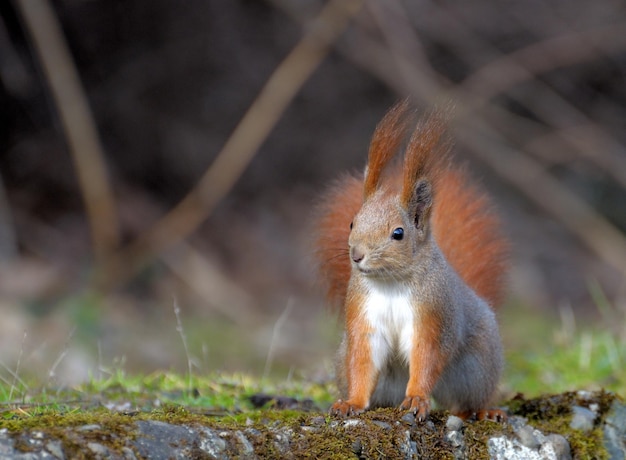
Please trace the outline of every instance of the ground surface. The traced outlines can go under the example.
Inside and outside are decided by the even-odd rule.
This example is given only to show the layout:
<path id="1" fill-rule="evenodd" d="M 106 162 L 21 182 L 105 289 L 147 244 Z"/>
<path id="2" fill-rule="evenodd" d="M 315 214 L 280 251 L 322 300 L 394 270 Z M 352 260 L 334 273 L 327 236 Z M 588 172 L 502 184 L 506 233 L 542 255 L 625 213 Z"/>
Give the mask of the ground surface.
<path id="1" fill-rule="evenodd" d="M 246 458 L 525 458 L 623 458 L 626 451 L 626 407 L 621 399 L 612 393 L 598 392 L 578 392 L 528 399 L 519 395 L 502 404 L 510 414 L 509 423 L 464 421 L 435 410 L 427 422 L 418 424 L 411 415 L 392 409 L 371 411 L 347 420 L 328 417 L 325 411 L 332 397 L 332 385 L 306 382 L 262 383 L 245 376 L 214 376 L 202 381 L 167 375 L 155 375 L 143 379 L 96 382 L 72 390 L 48 391 L 3 405 L 0 423 L 0 458 L 230 458 L 239 456 Z M 510 452 L 521 452 L 522 457 L 509 457 Z"/>

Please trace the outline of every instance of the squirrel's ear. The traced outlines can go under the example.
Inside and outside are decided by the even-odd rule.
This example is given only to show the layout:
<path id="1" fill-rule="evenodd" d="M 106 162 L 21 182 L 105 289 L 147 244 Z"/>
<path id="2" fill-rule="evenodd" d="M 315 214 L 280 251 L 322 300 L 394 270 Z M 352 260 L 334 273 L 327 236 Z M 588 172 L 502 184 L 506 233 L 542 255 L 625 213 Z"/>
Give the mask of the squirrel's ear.
<path id="1" fill-rule="evenodd" d="M 396 153 L 405 138 L 410 121 L 409 112 L 410 102 L 406 99 L 398 103 L 387 112 L 376 128 L 370 146 L 368 156 L 368 164 L 365 171 L 364 186 L 364 197 L 366 199 L 378 189 L 383 171 L 387 165 Z"/>
<path id="2" fill-rule="evenodd" d="M 433 201 L 432 187 L 430 182 L 425 179 L 420 179 L 416 184 L 411 198 L 409 202 L 409 207 L 408 209 L 409 215 L 413 217 L 415 226 L 418 230 L 422 230 L 429 216 Z"/>

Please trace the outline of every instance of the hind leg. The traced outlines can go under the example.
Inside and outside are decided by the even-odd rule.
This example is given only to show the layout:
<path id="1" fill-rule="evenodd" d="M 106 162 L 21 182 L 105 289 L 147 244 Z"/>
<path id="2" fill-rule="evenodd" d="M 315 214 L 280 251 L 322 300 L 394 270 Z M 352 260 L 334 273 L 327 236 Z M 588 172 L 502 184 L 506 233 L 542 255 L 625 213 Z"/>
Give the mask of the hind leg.
<path id="1" fill-rule="evenodd" d="M 467 411 L 455 413 L 453 414 L 464 420 L 488 420 L 496 422 L 506 422 L 509 416 L 503 410 L 499 409 L 483 409 L 485 410 L 473 411 Z"/>
<path id="2" fill-rule="evenodd" d="M 498 421 L 507 419 L 505 412 L 495 409 L 489 409 L 497 389 L 502 363 L 498 355 L 488 357 L 472 354 L 466 354 L 461 356 L 456 360 L 448 365 L 441 378 L 434 389 L 433 395 L 439 406 L 464 419 L 475 418 L 481 420 L 486 419 Z"/>

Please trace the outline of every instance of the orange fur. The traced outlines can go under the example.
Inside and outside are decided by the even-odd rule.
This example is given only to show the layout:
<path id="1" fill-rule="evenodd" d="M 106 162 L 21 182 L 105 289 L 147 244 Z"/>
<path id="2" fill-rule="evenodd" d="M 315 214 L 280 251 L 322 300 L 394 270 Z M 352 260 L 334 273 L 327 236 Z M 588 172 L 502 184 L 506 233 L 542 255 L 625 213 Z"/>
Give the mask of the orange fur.
<path id="1" fill-rule="evenodd" d="M 366 323 L 360 313 L 360 307 L 363 302 L 363 297 L 357 294 L 352 298 L 348 299 L 346 307 L 346 320 L 349 332 L 347 338 L 346 369 L 351 369 L 347 374 L 347 380 L 348 394 L 352 395 L 351 399 L 348 403 L 354 408 L 363 409 L 369 405 L 369 399 L 376 384 L 376 373 L 371 356 L 371 347 L 369 341 L 369 335 L 371 328 Z M 356 376 L 360 378 L 353 378 Z"/>
<path id="2" fill-rule="evenodd" d="M 400 196 L 401 203 L 406 209 L 414 192 L 415 185 L 420 178 L 427 178 L 436 189 L 438 180 L 445 169 L 445 163 L 447 159 L 449 148 L 446 142 L 441 142 L 445 132 L 445 123 L 443 117 L 434 114 L 415 129 L 410 139 L 406 150 L 403 169 L 401 173 L 396 173 L 398 177 L 402 175 L 402 190 Z"/>
<path id="3" fill-rule="evenodd" d="M 444 129 L 443 116 L 434 115 L 417 127 L 406 149 L 412 154 L 407 156 L 405 168 L 389 168 L 390 182 L 402 185 L 401 202 L 410 198 L 409 189 L 415 183 L 414 179 L 427 172 L 434 189 L 434 203 L 432 213 L 432 226 L 433 236 L 451 265 L 468 285 L 494 308 L 502 301 L 504 292 L 504 277 L 508 245 L 500 232 L 500 221 L 493 211 L 489 198 L 474 185 L 465 170 L 449 166 L 446 146 L 442 141 Z M 370 150 L 370 162 L 366 179 L 354 176 L 345 176 L 322 198 L 316 228 L 316 254 L 321 277 L 327 284 L 328 299 L 334 304 L 344 304 L 351 268 L 347 247 L 351 221 L 363 204 L 364 197 L 375 190 L 385 167 L 401 144 L 406 132 L 406 123 L 400 119 L 408 114 L 406 103 L 391 111 L 379 125 L 374 136 Z"/>
<path id="4" fill-rule="evenodd" d="M 351 268 L 348 250 L 348 241 L 351 221 L 363 204 L 363 178 L 350 175 L 345 175 L 332 186 L 322 198 L 317 210 L 316 235 L 314 246 L 320 278 L 325 285 L 329 302 L 334 306 L 343 306 L 347 291 L 347 287 L 350 276 Z"/>
<path id="5" fill-rule="evenodd" d="M 410 372 L 406 390 L 406 396 L 400 407 L 413 412 L 422 420 L 427 416 L 430 408 L 430 396 L 437 381 L 442 373 L 444 365 L 448 360 L 450 356 L 442 356 L 443 351 L 440 345 L 440 339 L 442 332 L 442 321 L 436 311 L 432 311 L 427 315 L 423 315 L 423 320 L 415 324 L 415 336 L 421 339 L 414 342 L 409 365 Z"/>
<path id="6" fill-rule="evenodd" d="M 404 140 L 408 126 L 408 121 L 407 112 L 409 105 L 408 100 L 404 100 L 389 110 L 378 125 L 374 133 L 370 146 L 368 157 L 368 165 L 363 186 L 364 198 L 368 197 L 377 190 L 383 171 Z"/>

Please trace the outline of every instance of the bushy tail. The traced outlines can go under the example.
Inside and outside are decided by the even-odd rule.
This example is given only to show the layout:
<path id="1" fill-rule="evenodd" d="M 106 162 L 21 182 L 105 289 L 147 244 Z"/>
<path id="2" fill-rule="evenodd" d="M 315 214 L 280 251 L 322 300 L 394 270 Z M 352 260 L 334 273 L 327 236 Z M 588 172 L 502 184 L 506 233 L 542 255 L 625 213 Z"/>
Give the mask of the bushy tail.
<path id="1" fill-rule="evenodd" d="M 441 181 L 435 195 L 434 211 L 432 216 L 433 236 L 449 262 L 465 282 L 470 287 L 494 308 L 500 305 L 504 299 L 508 261 L 509 244 L 502 234 L 501 223 L 488 196 L 472 183 L 465 170 L 449 168 L 441 177 Z"/>

